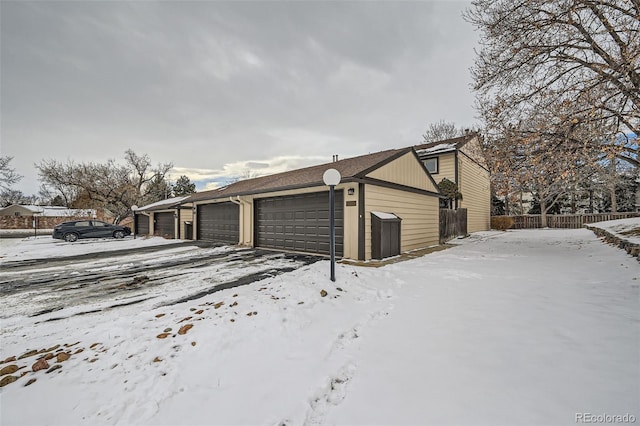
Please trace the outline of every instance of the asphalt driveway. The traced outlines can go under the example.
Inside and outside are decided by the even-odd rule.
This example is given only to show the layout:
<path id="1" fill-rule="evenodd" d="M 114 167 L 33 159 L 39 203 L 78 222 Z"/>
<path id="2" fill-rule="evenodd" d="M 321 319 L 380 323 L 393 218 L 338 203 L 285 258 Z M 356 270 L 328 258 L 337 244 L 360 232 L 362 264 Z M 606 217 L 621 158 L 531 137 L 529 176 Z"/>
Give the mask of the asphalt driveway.
<path id="1" fill-rule="evenodd" d="M 151 303 L 155 306 L 168 305 L 195 298 L 224 289 L 249 284 L 258 280 L 291 271 L 317 261 L 319 257 L 207 244 L 184 243 L 173 245 L 163 245 L 107 252 L 94 252 L 78 255 L 11 261 L 4 261 L 0 273 L 0 296 L 4 302 L 1 318 L 17 315 L 35 317 L 60 311 L 58 315 L 47 315 L 43 320 L 49 321 L 146 302 Z M 188 275 L 205 273 L 206 279 L 188 280 Z M 179 279 L 181 287 L 177 293 L 173 285 Z M 171 298 L 165 297 L 166 292 L 173 294 Z"/>

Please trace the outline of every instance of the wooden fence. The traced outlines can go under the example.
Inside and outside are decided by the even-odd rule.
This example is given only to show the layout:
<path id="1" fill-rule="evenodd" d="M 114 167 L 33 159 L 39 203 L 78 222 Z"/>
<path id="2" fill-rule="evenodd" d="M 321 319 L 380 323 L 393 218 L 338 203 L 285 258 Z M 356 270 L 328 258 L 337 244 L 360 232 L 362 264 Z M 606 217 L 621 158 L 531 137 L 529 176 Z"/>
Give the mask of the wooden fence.
<path id="1" fill-rule="evenodd" d="M 467 209 L 461 208 L 456 210 L 446 209 L 440 209 L 439 216 L 439 226 L 440 244 L 442 244 L 449 240 L 458 236 L 462 236 L 467 235 Z"/>
<path id="2" fill-rule="evenodd" d="M 636 217 L 640 217 L 640 212 L 629 212 L 625 213 L 613 213 L 591 214 L 567 215 L 547 215 L 547 227 L 552 228 L 576 229 L 581 228 L 586 224 L 612 220 Z M 494 216 L 497 217 L 509 217 L 513 219 L 514 223 L 509 229 L 533 229 L 542 227 L 541 215 L 525 215 L 521 216 Z"/>

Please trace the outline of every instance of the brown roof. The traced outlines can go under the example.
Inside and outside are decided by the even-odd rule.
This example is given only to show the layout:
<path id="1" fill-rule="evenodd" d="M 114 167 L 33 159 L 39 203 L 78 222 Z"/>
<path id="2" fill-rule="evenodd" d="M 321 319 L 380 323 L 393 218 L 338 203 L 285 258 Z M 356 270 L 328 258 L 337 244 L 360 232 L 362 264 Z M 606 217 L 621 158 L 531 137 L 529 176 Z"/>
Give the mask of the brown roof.
<path id="1" fill-rule="evenodd" d="M 453 145 L 457 149 L 461 148 L 468 142 L 479 134 L 476 132 L 470 132 L 464 135 L 454 138 L 432 142 L 414 146 L 413 148 L 417 151 L 426 149 L 433 148 L 439 145 Z"/>
<path id="2" fill-rule="evenodd" d="M 273 191 L 323 185 L 323 174 L 329 168 L 333 168 L 339 171 L 342 177 L 341 181 L 344 182 L 363 177 L 371 171 L 410 151 L 411 148 L 388 150 L 361 156 L 341 160 L 324 164 L 285 172 L 236 182 L 228 186 L 212 190 L 195 193 L 183 202 L 216 199 L 226 197 L 269 192 Z"/>

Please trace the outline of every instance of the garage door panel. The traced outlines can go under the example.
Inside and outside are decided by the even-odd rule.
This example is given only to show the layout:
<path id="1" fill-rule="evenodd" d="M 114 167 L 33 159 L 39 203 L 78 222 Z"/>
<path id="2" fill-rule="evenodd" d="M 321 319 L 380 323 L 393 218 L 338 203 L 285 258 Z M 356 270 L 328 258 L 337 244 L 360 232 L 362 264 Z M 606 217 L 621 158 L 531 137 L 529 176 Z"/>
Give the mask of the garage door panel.
<path id="1" fill-rule="evenodd" d="M 135 225 L 137 235 L 148 235 L 149 233 L 149 217 L 146 215 L 140 214 L 136 214 L 136 227 Z"/>
<path id="2" fill-rule="evenodd" d="M 279 249 L 302 251 L 314 253 L 329 254 L 330 230 L 329 192 L 290 196 L 259 199 L 255 201 L 256 214 L 255 235 L 256 246 Z M 343 191 L 336 191 L 336 255 L 343 256 Z"/>
<path id="3" fill-rule="evenodd" d="M 226 203 L 208 204 L 198 206 L 197 215 L 197 231 L 199 240 L 220 242 L 233 244 L 237 244 L 239 240 L 239 206 L 230 202 L 224 202 Z"/>
<path id="4" fill-rule="evenodd" d="M 164 212 L 160 213 L 154 213 L 154 233 L 156 236 L 160 236 L 171 239 L 175 238 L 175 225 L 174 214 L 171 212 Z"/>

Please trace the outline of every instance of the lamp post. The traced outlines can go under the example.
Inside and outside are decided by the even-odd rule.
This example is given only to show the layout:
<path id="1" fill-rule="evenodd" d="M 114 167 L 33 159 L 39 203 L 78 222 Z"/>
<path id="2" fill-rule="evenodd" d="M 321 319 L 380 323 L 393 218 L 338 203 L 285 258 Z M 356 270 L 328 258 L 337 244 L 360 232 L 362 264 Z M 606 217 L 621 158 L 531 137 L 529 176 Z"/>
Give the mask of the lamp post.
<path id="1" fill-rule="evenodd" d="M 135 212 L 138 208 L 138 206 L 137 205 L 133 205 L 131 208 L 133 216 L 133 238 L 136 239 L 137 227 L 136 220 L 136 216 Z"/>
<path id="2" fill-rule="evenodd" d="M 340 183 L 341 175 L 336 169 L 327 169 L 323 175 L 323 180 L 325 184 L 329 186 L 330 192 L 330 254 L 331 272 L 330 277 L 331 281 L 335 282 L 335 186 Z"/>

